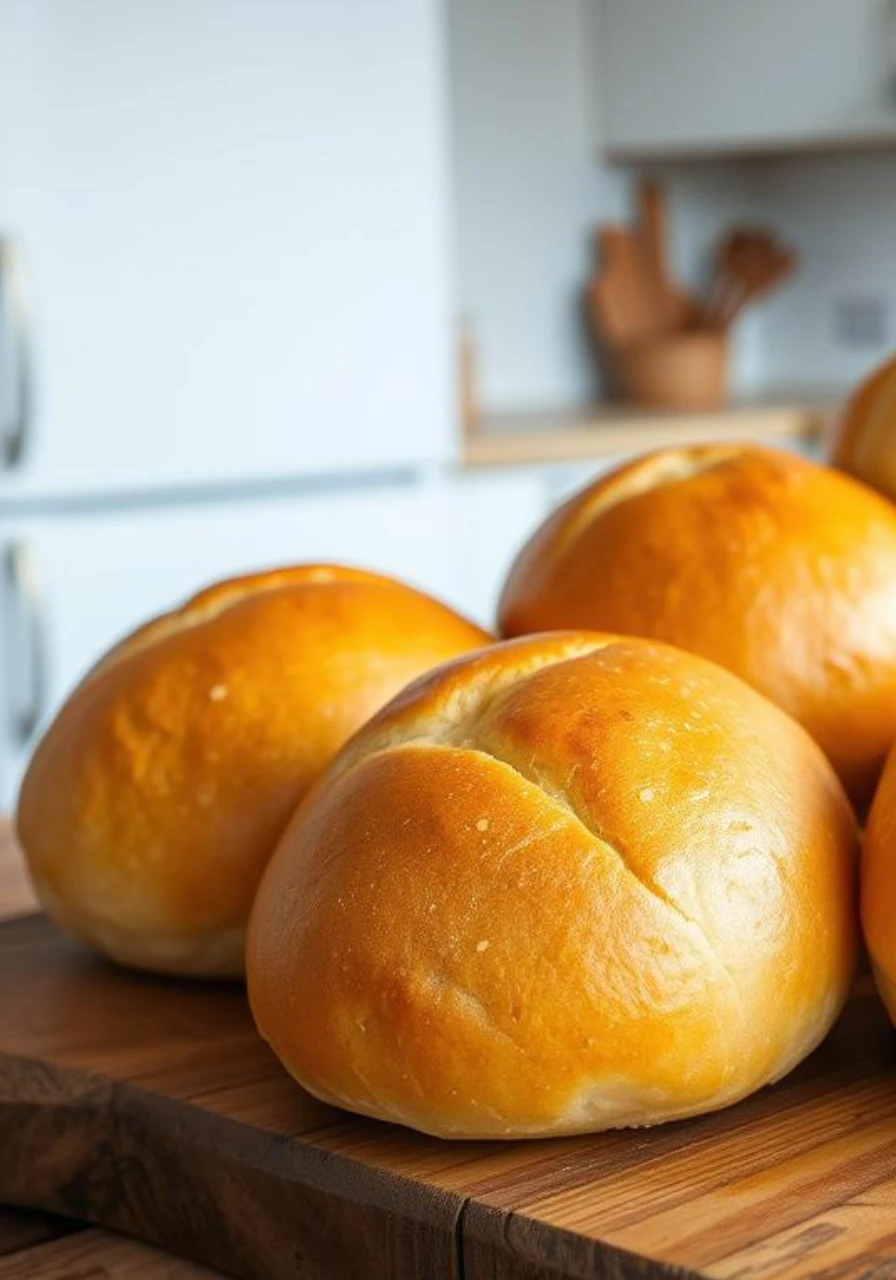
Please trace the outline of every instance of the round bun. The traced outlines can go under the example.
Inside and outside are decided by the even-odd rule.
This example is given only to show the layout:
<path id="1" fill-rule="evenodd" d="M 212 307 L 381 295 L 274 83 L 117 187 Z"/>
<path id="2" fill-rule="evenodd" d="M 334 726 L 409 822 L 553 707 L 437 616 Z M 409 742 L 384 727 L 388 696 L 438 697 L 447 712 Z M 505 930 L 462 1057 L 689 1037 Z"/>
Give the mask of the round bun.
<path id="1" fill-rule="evenodd" d="M 312 565 L 261 573 L 220 583 L 134 633 L 93 669 L 66 702 L 35 752 L 22 787 L 17 815 L 18 833 L 41 904 L 64 928 L 126 965 L 191 975 L 228 976 L 243 973 L 245 923 L 262 869 L 299 799 L 354 730 L 401 687 L 436 664 L 487 642 L 491 637 L 434 600 L 390 579 L 350 569 Z"/>
<path id="2" fill-rule="evenodd" d="M 359 732 L 298 810 L 263 876 L 249 925 L 247 966 L 250 1000 L 258 1028 L 296 1080 L 324 1101 L 445 1137 L 537 1137 L 656 1123 L 725 1106 L 787 1072 L 821 1040 L 845 1001 L 856 956 L 855 821 L 839 782 L 819 749 L 795 722 L 736 678 L 698 657 L 643 639 L 562 633 L 503 644 L 448 665 L 412 685 Z"/>
<path id="3" fill-rule="evenodd" d="M 878 989 L 892 1020 L 896 1025 L 896 747 L 889 755 L 870 813 L 865 835 L 862 863 L 861 907 L 864 935 Z"/>
<path id="4" fill-rule="evenodd" d="M 800 721 L 828 754 L 857 807 L 866 807 L 896 730 L 896 508 L 843 474 L 783 452 L 734 444 L 661 450 L 610 473 L 563 505 L 536 532 L 511 569 L 500 604 L 500 629 L 506 635 L 585 626 L 656 638 L 708 657 L 737 674 Z"/>
<path id="5" fill-rule="evenodd" d="M 833 442 L 832 459 L 834 464 L 885 494 L 891 500 L 896 500 L 896 355 L 877 369 L 861 384 L 847 403 L 840 420 Z"/>

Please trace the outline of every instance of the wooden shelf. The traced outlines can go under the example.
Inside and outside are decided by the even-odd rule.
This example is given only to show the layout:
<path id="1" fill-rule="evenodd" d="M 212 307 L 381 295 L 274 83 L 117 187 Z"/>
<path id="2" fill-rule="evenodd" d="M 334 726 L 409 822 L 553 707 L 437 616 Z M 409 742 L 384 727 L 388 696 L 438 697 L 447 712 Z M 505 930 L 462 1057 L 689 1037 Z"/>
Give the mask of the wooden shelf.
<path id="1" fill-rule="evenodd" d="M 545 412 L 486 416 L 477 432 L 464 438 L 461 460 L 466 468 L 583 460 L 636 453 L 663 446 L 733 440 L 792 444 L 817 440 L 827 430 L 841 400 L 831 394 L 742 401 L 719 411 L 696 413 L 651 410 L 620 404 L 606 404 L 564 413 Z"/>
<path id="2" fill-rule="evenodd" d="M 818 156 L 871 155 L 893 151 L 896 146 L 896 132 L 892 127 L 880 130 L 850 135 L 835 134 L 810 136 L 796 134 L 764 139 L 732 139 L 727 141 L 610 146 L 599 152 L 604 163 L 626 167 L 634 167 L 697 163 L 760 161 Z"/>

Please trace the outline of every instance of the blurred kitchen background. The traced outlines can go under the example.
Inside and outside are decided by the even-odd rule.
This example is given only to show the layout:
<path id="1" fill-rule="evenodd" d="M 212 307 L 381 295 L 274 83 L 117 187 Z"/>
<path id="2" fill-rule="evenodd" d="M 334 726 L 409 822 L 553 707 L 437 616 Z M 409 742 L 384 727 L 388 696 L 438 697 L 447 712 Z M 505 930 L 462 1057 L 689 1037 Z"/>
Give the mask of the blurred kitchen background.
<path id="1" fill-rule="evenodd" d="M 896 272 L 896 4 L 890 0 L 319 0 L 0 0 L 0 809 L 8 807 L 36 731 L 88 664 L 121 633 L 219 575 L 319 557 L 399 574 L 488 624 L 502 574 L 523 536 L 563 494 L 627 454 L 667 441 L 739 436 L 813 451 L 843 392 L 893 346 Z M 735 228 L 749 233 L 742 295 L 724 277 Z M 719 296 L 733 296 L 737 319 L 718 315 Z M 640 219 L 654 217 L 646 264 Z"/>

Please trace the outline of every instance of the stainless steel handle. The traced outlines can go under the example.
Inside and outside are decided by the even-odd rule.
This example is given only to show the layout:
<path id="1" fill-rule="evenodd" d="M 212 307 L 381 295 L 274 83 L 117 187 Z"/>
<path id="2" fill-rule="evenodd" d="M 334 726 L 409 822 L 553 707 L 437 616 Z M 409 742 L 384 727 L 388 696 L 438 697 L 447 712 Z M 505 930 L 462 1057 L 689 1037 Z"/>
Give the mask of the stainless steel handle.
<path id="1" fill-rule="evenodd" d="M 39 571 L 33 549 L 23 539 L 8 544 L 4 557 L 4 574 L 10 606 L 7 639 L 9 650 L 21 657 L 27 654 L 27 660 L 20 665 L 27 667 L 27 676 L 23 678 L 24 692 L 20 693 L 14 672 L 10 671 L 9 707 L 13 737 L 19 745 L 27 744 L 33 736 L 42 718 L 46 704 L 47 683 L 46 642 L 43 602 Z M 13 629 L 18 625 L 21 629 L 16 634 Z"/>
<path id="2" fill-rule="evenodd" d="M 33 409 L 33 389 L 29 318 L 24 273 L 14 241 L 7 237 L 0 237 L 0 304 L 2 308 L 0 331 L 8 336 L 11 344 L 11 355 L 7 367 L 12 371 L 13 385 L 13 407 L 11 420 L 0 429 L 0 468 L 11 469 L 18 465 L 26 451 L 31 432 Z"/>

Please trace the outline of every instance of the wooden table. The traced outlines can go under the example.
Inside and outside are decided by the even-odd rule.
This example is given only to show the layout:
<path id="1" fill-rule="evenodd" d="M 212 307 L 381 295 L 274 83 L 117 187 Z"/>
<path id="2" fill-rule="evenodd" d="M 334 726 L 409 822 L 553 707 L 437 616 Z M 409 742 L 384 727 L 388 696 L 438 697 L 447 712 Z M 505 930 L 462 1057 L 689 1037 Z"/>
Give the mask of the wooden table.
<path id="1" fill-rule="evenodd" d="M 171 1257 L 159 1251 L 121 1236 L 83 1224 L 42 1214 L 0 1207 L 0 1280 L 211 1280 L 217 1273 Z M 33 910 L 36 904 L 13 840 L 9 823 L 0 818 L 0 920 Z"/>
<path id="2" fill-rule="evenodd" d="M 724 1111 L 650 1130 L 527 1143 L 444 1143 L 323 1106 L 293 1084 L 254 1031 L 242 989 L 137 977 L 97 961 L 35 914 L 6 922 L 0 930 L 0 1049 L 4 1090 L 0 1115 L 0 1183 L 10 1200 L 105 1224 L 257 1280 L 374 1276 L 516 1280 L 639 1280 L 896 1280 L 896 1037 L 865 974 L 843 1016 L 821 1048 L 779 1083 Z M 210 1276 L 114 1233 L 19 1213 L 0 1222 L 0 1280 L 9 1276 L 85 1280 L 106 1276 Z"/>

